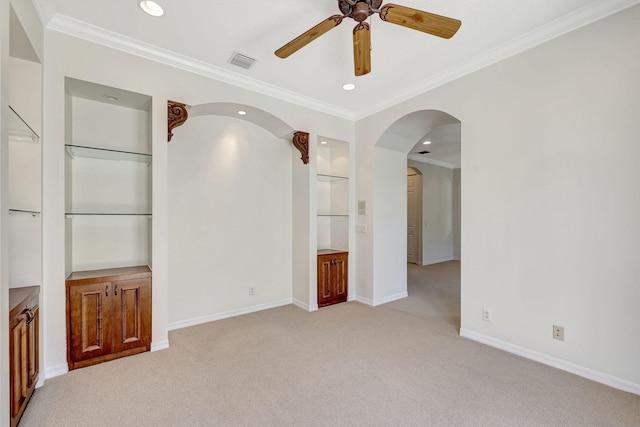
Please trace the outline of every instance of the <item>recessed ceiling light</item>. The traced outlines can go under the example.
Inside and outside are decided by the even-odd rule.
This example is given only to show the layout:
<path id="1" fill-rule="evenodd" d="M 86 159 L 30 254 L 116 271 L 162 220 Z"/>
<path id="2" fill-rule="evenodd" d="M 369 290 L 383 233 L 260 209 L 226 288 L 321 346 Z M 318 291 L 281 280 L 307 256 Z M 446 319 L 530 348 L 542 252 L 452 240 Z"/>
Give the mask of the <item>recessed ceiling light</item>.
<path id="1" fill-rule="evenodd" d="M 349 83 L 342 85 L 343 90 L 348 91 L 354 90 L 356 86 L 354 85 L 356 84 Z"/>
<path id="2" fill-rule="evenodd" d="M 319 143 L 324 145 L 328 143 L 327 141 L 319 141 L 321 142 Z"/>
<path id="3" fill-rule="evenodd" d="M 423 145 L 427 145 L 431 144 L 431 141 L 425 141 L 424 140 Z"/>
<path id="4" fill-rule="evenodd" d="M 114 96 L 108 95 L 104 95 L 104 98 L 108 100 L 109 101 L 114 102 L 118 101 L 118 98 Z"/>
<path id="5" fill-rule="evenodd" d="M 149 15 L 156 17 L 160 17 L 164 14 L 164 10 L 159 4 L 154 1 L 148 0 L 139 0 L 139 5 L 142 10 Z"/>
<path id="6" fill-rule="evenodd" d="M 240 115 L 246 115 L 247 113 L 247 112 L 243 110 L 241 110 L 237 111 L 237 114 Z"/>

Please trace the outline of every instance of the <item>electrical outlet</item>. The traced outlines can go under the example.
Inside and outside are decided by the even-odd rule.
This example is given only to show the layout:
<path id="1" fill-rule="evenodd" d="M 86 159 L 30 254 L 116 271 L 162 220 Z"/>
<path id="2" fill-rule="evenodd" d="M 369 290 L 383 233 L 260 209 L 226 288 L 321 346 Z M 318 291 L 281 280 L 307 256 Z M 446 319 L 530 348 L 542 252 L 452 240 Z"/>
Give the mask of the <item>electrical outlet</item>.
<path id="1" fill-rule="evenodd" d="M 255 289 L 253 285 L 251 285 L 249 289 L 249 295 L 255 295 Z"/>
<path id="2" fill-rule="evenodd" d="M 490 322 L 492 319 L 492 311 L 488 309 L 483 309 L 482 316 L 483 320 L 486 321 Z"/>
<path id="3" fill-rule="evenodd" d="M 564 341 L 564 327 L 556 325 L 553 325 L 553 338 L 562 341 Z"/>

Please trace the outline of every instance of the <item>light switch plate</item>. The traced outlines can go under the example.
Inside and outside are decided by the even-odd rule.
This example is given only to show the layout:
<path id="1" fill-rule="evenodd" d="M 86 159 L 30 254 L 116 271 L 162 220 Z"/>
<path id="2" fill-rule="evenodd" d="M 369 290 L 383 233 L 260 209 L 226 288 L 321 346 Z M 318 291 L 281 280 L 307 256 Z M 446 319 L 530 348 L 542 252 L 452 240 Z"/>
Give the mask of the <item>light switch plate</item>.
<path id="1" fill-rule="evenodd" d="M 358 200 L 358 214 L 361 215 L 366 215 L 366 200 Z"/>

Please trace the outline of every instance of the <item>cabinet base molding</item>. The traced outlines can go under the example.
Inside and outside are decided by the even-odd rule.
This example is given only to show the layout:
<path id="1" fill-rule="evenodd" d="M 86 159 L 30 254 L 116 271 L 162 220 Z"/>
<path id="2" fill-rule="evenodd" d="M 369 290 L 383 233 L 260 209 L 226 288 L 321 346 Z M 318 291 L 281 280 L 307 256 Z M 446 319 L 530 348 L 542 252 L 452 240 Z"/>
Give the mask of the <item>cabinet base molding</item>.
<path id="1" fill-rule="evenodd" d="M 69 370 L 77 369 L 117 359 L 123 357 L 125 357 L 141 353 L 148 351 L 145 347 L 141 347 L 116 353 L 109 354 L 104 356 L 94 358 L 87 360 L 76 362 L 69 362 Z"/>

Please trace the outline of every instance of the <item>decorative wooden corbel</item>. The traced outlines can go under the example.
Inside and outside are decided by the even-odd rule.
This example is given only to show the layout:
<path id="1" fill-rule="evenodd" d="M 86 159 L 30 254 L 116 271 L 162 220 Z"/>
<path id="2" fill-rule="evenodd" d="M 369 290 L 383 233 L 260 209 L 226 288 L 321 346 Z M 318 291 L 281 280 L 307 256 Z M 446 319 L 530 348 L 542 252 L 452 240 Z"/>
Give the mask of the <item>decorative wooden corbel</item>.
<path id="1" fill-rule="evenodd" d="M 293 135 L 292 144 L 302 153 L 301 159 L 305 165 L 309 163 L 309 149 L 308 147 L 309 133 L 300 131 L 296 131 Z"/>
<path id="2" fill-rule="evenodd" d="M 173 135 L 172 130 L 177 127 L 185 123 L 188 118 L 188 113 L 186 108 L 186 104 L 168 100 L 168 142 L 172 141 L 171 140 Z"/>

